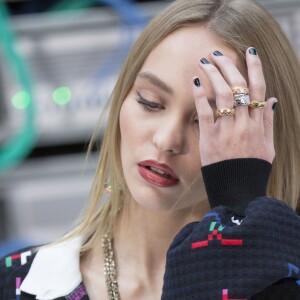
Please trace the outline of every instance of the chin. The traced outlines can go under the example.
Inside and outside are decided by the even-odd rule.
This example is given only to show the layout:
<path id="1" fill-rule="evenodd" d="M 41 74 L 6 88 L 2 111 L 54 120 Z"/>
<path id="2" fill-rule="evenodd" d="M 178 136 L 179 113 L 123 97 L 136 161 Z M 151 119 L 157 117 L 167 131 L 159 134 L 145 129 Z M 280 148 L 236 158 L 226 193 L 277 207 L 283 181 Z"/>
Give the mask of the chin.
<path id="1" fill-rule="evenodd" d="M 194 193 L 189 193 L 182 195 L 182 190 L 179 186 L 166 188 L 149 185 L 142 182 L 127 181 L 127 185 L 131 196 L 132 206 L 136 209 L 142 208 L 149 211 L 160 213 L 170 213 L 176 211 L 193 207 L 197 203 L 199 202 L 199 199 L 194 199 L 194 194 L 199 194 L 198 191 L 194 191 Z"/>
<path id="2" fill-rule="evenodd" d="M 169 212 L 174 204 L 175 203 L 170 203 L 165 200 L 167 199 L 161 199 L 157 197 L 149 197 L 149 195 L 145 197 L 136 195 L 135 197 L 132 197 L 132 200 L 136 209 L 144 209 L 153 212 L 163 213 L 164 212 Z"/>
<path id="3" fill-rule="evenodd" d="M 162 197 L 162 196 L 157 194 L 157 193 L 146 191 L 148 192 L 140 193 L 133 193 L 132 196 L 132 200 L 134 204 L 135 202 L 135 208 L 141 208 L 152 212 L 163 213 L 169 213 L 173 211 L 178 210 L 185 208 L 188 208 L 183 203 L 187 204 L 185 203 L 187 202 L 182 199 L 176 201 L 176 196 L 166 196 Z"/>

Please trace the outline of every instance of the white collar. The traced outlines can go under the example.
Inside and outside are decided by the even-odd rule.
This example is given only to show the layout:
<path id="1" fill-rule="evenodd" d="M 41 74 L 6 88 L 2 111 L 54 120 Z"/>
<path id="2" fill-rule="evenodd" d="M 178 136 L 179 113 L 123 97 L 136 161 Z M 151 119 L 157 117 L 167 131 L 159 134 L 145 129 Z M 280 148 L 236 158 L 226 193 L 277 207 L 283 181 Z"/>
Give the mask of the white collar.
<path id="1" fill-rule="evenodd" d="M 21 291 L 34 295 L 36 295 L 36 299 L 41 300 L 49 300 L 67 295 L 73 291 L 82 281 L 80 270 L 80 249 L 82 242 L 82 238 L 77 238 L 68 241 L 43 248 L 38 251 L 33 261 L 29 271 L 22 283 L 21 288 L 20 286 Z"/>

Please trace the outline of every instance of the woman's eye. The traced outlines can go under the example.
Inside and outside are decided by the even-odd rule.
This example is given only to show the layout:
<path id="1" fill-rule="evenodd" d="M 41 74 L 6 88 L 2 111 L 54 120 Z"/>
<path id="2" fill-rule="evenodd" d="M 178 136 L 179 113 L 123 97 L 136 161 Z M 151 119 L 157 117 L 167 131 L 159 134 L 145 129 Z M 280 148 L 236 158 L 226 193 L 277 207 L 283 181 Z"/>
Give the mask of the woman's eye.
<path id="1" fill-rule="evenodd" d="M 138 93 L 137 94 L 137 102 L 142 105 L 143 109 L 148 112 L 152 112 L 158 110 L 165 109 L 161 104 L 147 100 L 144 98 Z"/>

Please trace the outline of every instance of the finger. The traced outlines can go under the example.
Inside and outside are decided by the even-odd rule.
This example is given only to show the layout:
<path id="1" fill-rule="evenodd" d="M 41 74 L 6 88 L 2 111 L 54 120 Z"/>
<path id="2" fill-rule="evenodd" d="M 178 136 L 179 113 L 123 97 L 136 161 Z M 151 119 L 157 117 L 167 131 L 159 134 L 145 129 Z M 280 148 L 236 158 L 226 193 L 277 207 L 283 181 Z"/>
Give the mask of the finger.
<path id="1" fill-rule="evenodd" d="M 213 65 L 205 58 L 200 59 L 200 66 L 202 70 L 210 81 L 211 85 L 212 85 L 216 95 L 216 103 L 217 109 L 232 108 L 234 103 L 233 102 L 233 95 L 231 89 L 218 69 Z M 221 118 L 222 122 L 227 129 L 228 132 L 234 123 L 234 116 L 223 116 Z"/>
<path id="2" fill-rule="evenodd" d="M 231 88 L 236 87 L 247 87 L 248 85 L 246 80 L 240 72 L 236 66 L 230 58 L 222 54 L 219 50 L 215 50 L 211 56 L 211 57 L 213 61 L 217 66 L 220 70 L 226 81 Z M 236 114 L 235 118 L 238 123 L 240 123 L 240 120 L 248 119 L 249 115 L 248 108 L 247 106 L 238 106 L 234 109 L 236 110 Z"/>
<path id="3" fill-rule="evenodd" d="M 266 143 L 272 147 L 274 147 L 274 131 L 273 127 L 274 113 L 275 109 L 278 105 L 278 100 L 275 98 L 271 98 L 267 100 L 267 106 L 265 110 L 264 108 L 263 117 L 264 129 L 265 139 Z"/>
<path id="4" fill-rule="evenodd" d="M 204 90 L 198 77 L 194 76 L 196 77 L 193 77 L 193 93 L 195 101 L 195 104 L 199 120 L 199 126 L 200 132 L 202 136 L 209 136 L 211 133 L 212 129 L 214 125 L 214 118 L 213 111 L 208 102 L 205 91 Z"/>
<path id="5" fill-rule="evenodd" d="M 261 61 L 259 57 L 255 48 L 252 47 L 247 49 L 246 54 L 246 60 L 248 68 L 249 87 L 250 93 L 250 97 L 251 101 L 265 101 L 266 85 L 262 67 Z M 251 118 L 263 125 L 263 109 L 254 108 L 250 109 L 249 113 Z"/>

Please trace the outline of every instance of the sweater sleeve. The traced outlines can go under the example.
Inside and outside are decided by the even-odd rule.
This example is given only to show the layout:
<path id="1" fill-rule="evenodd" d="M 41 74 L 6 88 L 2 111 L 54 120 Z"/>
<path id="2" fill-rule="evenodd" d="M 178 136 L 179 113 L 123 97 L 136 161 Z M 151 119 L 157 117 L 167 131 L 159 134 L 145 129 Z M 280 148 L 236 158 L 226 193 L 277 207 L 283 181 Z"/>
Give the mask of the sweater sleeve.
<path id="1" fill-rule="evenodd" d="M 230 207 L 239 215 L 244 215 L 244 212 L 250 201 L 254 200 L 257 197 L 266 196 L 266 188 L 272 167 L 270 163 L 264 160 L 252 158 L 247 158 L 245 159 L 235 159 L 227 160 L 202 167 L 203 179 L 210 204 L 212 208 L 222 205 Z"/>
<path id="2" fill-rule="evenodd" d="M 162 300 L 237 299 L 242 300 L 251 299 L 278 299 L 274 287 L 288 287 L 291 296 L 285 295 L 286 300 L 300 300 L 300 217 L 285 203 L 276 199 L 265 197 L 266 186 L 271 169 L 271 165 L 267 162 L 257 159 L 237 159 L 210 165 L 203 168 L 203 177 L 212 209 L 201 221 L 188 224 L 188 231 L 184 228 L 177 234 L 167 253 L 166 268 L 163 287 Z M 261 291 L 271 293 L 269 298 L 254 298 L 255 295 L 263 295 Z"/>

